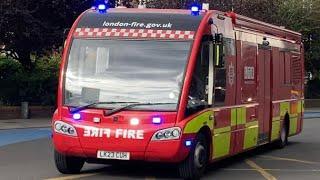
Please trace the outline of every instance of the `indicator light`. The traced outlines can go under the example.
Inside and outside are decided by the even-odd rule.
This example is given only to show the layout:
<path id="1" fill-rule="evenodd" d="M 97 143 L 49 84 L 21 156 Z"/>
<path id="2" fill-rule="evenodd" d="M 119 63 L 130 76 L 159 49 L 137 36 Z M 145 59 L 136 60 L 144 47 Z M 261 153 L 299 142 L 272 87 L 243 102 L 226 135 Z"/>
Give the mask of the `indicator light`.
<path id="1" fill-rule="evenodd" d="M 192 141 L 190 140 L 186 140 L 185 143 L 186 146 L 189 147 L 192 145 Z"/>
<path id="2" fill-rule="evenodd" d="M 73 113 L 73 119 L 76 120 L 80 120 L 81 119 L 81 115 L 79 113 L 75 113 L 74 115 Z"/>

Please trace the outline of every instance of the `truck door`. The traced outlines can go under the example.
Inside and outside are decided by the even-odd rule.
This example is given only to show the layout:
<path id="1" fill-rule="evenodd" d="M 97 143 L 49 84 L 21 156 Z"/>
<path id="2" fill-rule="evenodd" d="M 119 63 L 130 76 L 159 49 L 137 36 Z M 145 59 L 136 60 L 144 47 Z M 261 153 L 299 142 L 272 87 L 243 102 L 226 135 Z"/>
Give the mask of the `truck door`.
<path id="1" fill-rule="evenodd" d="M 259 129 L 259 133 L 258 144 L 263 144 L 269 142 L 270 127 L 271 113 L 271 93 L 272 89 L 271 84 L 271 48 L 270 46 L 266 46 L 260 45 L 258 51 L 258 99 L 259 107 L 258 111 Z"/>

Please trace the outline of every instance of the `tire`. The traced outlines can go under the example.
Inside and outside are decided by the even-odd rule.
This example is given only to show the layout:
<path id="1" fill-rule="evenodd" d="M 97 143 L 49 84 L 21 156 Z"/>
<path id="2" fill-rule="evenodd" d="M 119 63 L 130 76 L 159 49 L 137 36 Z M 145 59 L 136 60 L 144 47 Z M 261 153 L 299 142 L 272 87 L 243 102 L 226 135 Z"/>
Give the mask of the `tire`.
<path id="1" fill-rule="evenodd" d="M 288 128 L 289 130 L 287 121 L 284 121 L 284 123 L 281 129 L 280 134 L 280 139 L 278 141 L 277 140 L 275 144 L 277 148 L 282 149 L 288 144 L 288 133 L 289 135 Z"/>
<path id="2" fill-rule="evenodd" d="M 60 153 L 56 151 L 55 150 L 54 155 L 55 164 L 59 172 L 63 174 L 76 174 L 80 173 L 81 170 L 83 166 L 85 161 L 83 158 L 67 156 Z"/>
<path id="3" fill-rule="evenodd" d="M 179 169 L 178 167 L 180 177 L 186 179 L 200 179 L 204 172 L 207 166 L 209 157 L 207 156 L 209 155 L 208 150 L 208 146 L 206 138 L 204 134 L 198 134 L 193 144 L 193 146 L 187 159 L 182 162 L 179 166 Z"/>

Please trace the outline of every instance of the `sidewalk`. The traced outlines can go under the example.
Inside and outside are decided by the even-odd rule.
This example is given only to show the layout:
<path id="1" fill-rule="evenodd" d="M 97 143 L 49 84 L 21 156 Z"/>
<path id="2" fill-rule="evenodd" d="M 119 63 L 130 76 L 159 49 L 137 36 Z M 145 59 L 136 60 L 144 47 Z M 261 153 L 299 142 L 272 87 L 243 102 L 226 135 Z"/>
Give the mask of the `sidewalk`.
<path id="1" fill-rule="evenodd" d="M 320 108 L 319 107 L 317 108 L 309 108 L 305 109 L 305 112 L 309 113 L 308 112 L 316 113 L 320 113 Z"/>
<path id="2" fill-rule="evenodd" d="M 49 118 L 39 118 L 37 119 L 16 119 L 4 120 L 0 120 L 0 130 L 15 129 L 35 128 L 49 128 L 51 125 L 51 119 Z"/>

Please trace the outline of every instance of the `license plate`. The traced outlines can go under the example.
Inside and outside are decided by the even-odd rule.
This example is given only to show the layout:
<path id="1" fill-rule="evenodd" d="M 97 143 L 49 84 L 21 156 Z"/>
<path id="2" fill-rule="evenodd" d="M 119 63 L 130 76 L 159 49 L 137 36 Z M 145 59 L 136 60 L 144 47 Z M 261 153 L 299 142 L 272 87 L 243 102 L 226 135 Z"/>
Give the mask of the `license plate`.
<path id="1" fill-rule="evenodd" d="M 130 160 L 130 153 L 128 152 L 118 152 L 102 151 L 98 151 L 97 154 L 97 158 L 101 159 L 105 159 L 120 160 Z"/>

